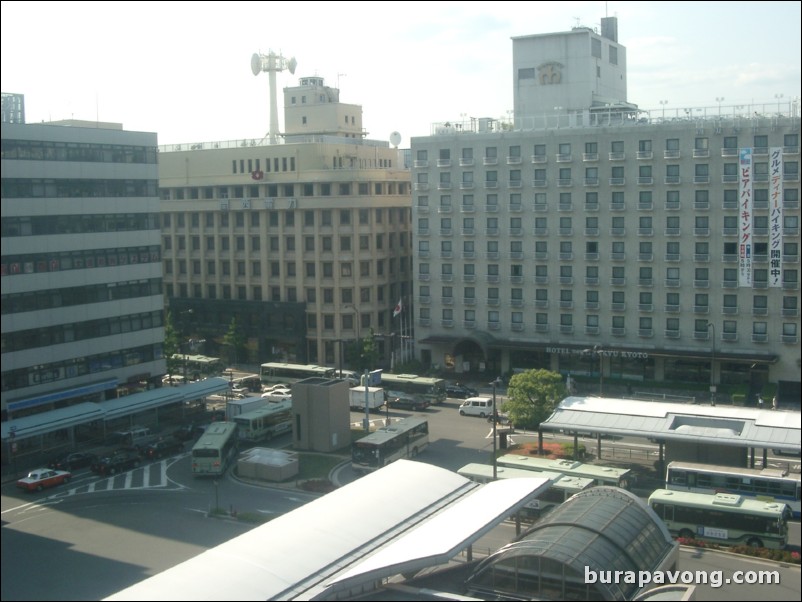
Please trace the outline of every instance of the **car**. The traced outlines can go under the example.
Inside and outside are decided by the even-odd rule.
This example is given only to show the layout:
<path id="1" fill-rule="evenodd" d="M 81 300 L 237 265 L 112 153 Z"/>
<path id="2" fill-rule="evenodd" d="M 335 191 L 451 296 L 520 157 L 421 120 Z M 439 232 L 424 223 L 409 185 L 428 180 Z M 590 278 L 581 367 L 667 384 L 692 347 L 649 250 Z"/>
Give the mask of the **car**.
<path id="1" fill-rule="evenodd" d="M 181 425 L 172 432 L 172 437 L 180 441 L 190 441 L 202 434 L 203 430 L 198 431 L 198 425 L 191 423 L 186 423 Z"/>
<path id="2" fill-rule="evenodd" d="M 450 398 L 463 399 L 478 396 L 478 391 L 475 389 L 459 383 L 446 385 L 446 395 Z"/>
<path id="3" fill-rule="evenodd" d="M 141 462 L 141 457 L 136 451 L 130 450 L 117 450 L 111 454 L 98 459 L 96 463 L 92 465 L 92 471 L 101 476 L 110 475 L 126 471 L 139 466 Z"/>
<path id="4" fill-rule="evenodd" d="M 263 393 L 267 393 L 272 392 L 276 390 L 285 390 L 290 391 L 292 387 L 288 384 L 280 383 L 269 385 L 265 385 L 261 388 Z"/>
<path id="5" fill-rule="evenodd" d="M 41 491 L 46 488 L 68 483 L 73 475 L 68 471 L 49 469 L 51 468 L 37 468 L 29 472 L 26 477 L 19 479 L 16 484 L 18 488 L 22 489 L 29 492 L 36 491 Z"/>
<path id="6" fill-rule="evenodd" d="M 70 452 L 54 459 L 48 464 L 48 468 L 58 470 L 73 471 L 77 469 L 89 467 L 97 460 L 97 456 L 89 452 Z"/>
<path id="7" fill-rule="evenodd" d="M 400 395 L 402 396 L 392 396 L 388 397 L 386 403 L 389 408 L 394 408 L 418 411 L 426 409 L 430 404 L 429 400 L 415 398 L 410 396 Z"/>
<path id="8" fill-rule="evenodd" d="M 470 415 L 471 416 L 478 416 L 482 418 L 492 416 L 494 407 L 493 400 L 485 397 L 469 397 L 460 405 L 459 414 L 462 416 Z"/>
<path id="9" fill-rule="evenodd" d="M 182 452 L 184 448 L 184 443 L 174 437 L 170 437 L 159 441 L 154 442 L 145 447 L 143 451 L 144 457 L 148 459 L 158 459 L 176 454 Z"/>

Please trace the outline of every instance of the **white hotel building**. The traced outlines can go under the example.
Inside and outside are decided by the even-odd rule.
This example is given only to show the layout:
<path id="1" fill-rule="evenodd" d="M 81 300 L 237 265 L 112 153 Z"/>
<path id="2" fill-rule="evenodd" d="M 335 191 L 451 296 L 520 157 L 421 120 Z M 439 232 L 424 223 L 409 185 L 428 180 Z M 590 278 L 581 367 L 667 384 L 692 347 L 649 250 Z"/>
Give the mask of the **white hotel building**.
<path id="1" fill-rule="evenodd" d="M 606 378 L 747 385 L 753 394 L 766 383 L 778 383 L 781 396 L 798 400 L 800 383 L 799 306 L 799 120 L 797 103 L 673 110 L 648 114 L 626 100 L 626 51 L 617 41 L 617 19 L 603 19 L 601 36 L 590 29 L 513 38 L 514 118 L 508 122 L 486 119 L 437 124 L 430 136 L 412 139 L 415 324 L 417 351 L 424 362 L 460 371 L 485 368 L 491 375 L 535 367 Z"/>

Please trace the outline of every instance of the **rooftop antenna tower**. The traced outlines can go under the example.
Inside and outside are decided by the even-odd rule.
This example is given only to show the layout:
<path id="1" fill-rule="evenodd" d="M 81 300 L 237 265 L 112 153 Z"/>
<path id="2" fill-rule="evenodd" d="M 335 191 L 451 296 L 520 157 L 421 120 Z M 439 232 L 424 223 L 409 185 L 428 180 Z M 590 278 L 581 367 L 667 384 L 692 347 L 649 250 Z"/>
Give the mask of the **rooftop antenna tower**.
<path id="1" fill-rule="evenodd" d="M 269 138 L 270 144 L 276 144 L 278 135 L 278 115 L 276 81 L 276 73 L 280 71 L 287 70 L 293 75 L 297 66 L 297 62 L 294 57 L 287 59 L 280 54 L 276 54 L 271 50 L 267 55 L 256 53 L 253 54 L 251 60 L 251 68 L 254 75 L 258 75 L 261 72 L 269 72 L 270 100 L 270 121 Z"/>

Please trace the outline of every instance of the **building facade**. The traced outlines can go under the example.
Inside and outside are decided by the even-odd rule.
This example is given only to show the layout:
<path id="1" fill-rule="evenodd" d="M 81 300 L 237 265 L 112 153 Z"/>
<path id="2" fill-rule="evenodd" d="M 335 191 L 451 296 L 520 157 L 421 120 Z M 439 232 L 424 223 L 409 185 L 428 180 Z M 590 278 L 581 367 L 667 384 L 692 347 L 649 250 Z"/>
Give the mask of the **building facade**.
<path id="1" fill-rule="evenodd" d="M 339 365 L 353 342 L 370 334 L 391 334 L 392 311 L 399 298 L 411 291 L 410 178 L 398 151 L 385 142 L 364 139 L 361 106 L 339 103 L 339 90 L 326 86 L 322 78 L 311 76 L 284 90 L 286 132 L 277 145 L 260 139 L 160 147 L 159 169 L 166 298 L 183 339 L 205 340 L 205 348 L 195 350 L 217 356 L 233 317 L 248 340 L 248 358 L 238 358 L 253 364 L 274 361 Z M 390 337 L 376 341 L 381 355 L 388 358 Z"/>
<path id="2" fill-rule="evenodd" d="M 650 115 L 627 102 L 625 91 L 602 86 L 606 102 L 596 96 L 566 97 L 562 106 L 538 115 L 517 109 L 536 105 L 535 97 L 572 80 L 569 62 L 556 52 L 584 39 L 587 56 L 600 63 L 599 79 L 618 73 L 601 65 L 624 52 L 604 50 L 610 39 L 585 31 L 563 33 L 564 45 L 554 41 L 558 34 L 514 39 L 516 114 L 508 123 L 486 120 L 435 126 L 433 135 L 412 139 L 414 265 L 417 280 L 415 330 L 421 360 L 456 371 L 484 369 L 497 374 L 536 367 L 605 378 L 748 385 L 754 392 L 767 382 L 799 390 L 799 107 L 775 105 L 685 110 L 674 116 Z M 561 78 L 531 78 L 543 64 L 561 65 Z"/>
<path id="3" fill-rule="evenodd" d="M 165 372 L 161 248 L 160 243 L 157 184 L 157 134 L 125 131 L 120 124 L 67 122 L 60 124 L 3 123 L 2 136 L 2 409 L 5 420 L 88 401 L 101 401 L 156 386 Z"/>

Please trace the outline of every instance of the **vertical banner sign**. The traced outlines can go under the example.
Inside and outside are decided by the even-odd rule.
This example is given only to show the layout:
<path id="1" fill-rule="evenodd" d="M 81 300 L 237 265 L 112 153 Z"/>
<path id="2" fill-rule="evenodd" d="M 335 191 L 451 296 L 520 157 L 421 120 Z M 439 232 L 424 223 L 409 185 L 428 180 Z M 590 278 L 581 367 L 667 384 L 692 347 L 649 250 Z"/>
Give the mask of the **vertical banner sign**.
<path id="1" fill-rule="evenodd" d="M 752 169 L 752 148 L 744 148 L 739 150 L 739 219 L 740 223 L 739 234 L 739 287 L 752 287 L 752 223 L 753 201 L 752 194 L 753 190 Z"/>
<path id="2" fill-rule="evenodd" d="M 769 273 L 768 278 L 770 287 L 782 287 L 782 235 L 783 213 L 783 147 L 772 147 L 770 151 L 769 174 L 770 178 L 769 183 Z"/>

